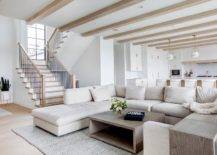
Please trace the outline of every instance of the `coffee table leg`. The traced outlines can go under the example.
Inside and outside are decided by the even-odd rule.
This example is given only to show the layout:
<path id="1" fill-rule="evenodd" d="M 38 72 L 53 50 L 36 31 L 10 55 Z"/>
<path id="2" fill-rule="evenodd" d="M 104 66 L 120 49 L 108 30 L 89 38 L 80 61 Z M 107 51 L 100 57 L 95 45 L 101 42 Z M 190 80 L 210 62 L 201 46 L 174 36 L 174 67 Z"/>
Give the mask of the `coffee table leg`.
<path id="1" fill-rule="evenodd" d="M 135 151 L 135 153 L 136 153 L 140 152 L 143 148 L 143 127 L 142 126 L 137 128 L 136 128 L 133 133 L 133 147 Z"/>

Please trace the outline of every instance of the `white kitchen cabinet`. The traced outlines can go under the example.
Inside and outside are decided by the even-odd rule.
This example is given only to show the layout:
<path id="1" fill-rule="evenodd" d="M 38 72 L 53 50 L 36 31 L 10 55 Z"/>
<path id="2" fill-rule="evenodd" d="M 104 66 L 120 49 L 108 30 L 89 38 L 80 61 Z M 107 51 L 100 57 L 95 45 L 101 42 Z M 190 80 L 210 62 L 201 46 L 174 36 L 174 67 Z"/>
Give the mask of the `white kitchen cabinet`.
<path id="1" fill-rule="evenodd" d="M 129 43 L 126 45 L 127 57 L 127 70 L 130 71 L 137 72 L 141 72 L 142 70 L 142 51 L 141 46 L 133 45 Z"/>

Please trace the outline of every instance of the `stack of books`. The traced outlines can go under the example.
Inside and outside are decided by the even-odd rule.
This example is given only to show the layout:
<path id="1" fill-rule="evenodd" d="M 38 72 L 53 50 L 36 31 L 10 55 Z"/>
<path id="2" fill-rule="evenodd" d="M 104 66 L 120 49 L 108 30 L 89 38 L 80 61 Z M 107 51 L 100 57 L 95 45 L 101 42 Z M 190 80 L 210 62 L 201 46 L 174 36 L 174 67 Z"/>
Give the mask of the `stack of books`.
<path id="1" fill-rule="evenodd" d="M 145 114 L 144 112 L 131 111 L 127 113 L 124 118 L 126 120 L 139 121 L 143 121 Z"/>

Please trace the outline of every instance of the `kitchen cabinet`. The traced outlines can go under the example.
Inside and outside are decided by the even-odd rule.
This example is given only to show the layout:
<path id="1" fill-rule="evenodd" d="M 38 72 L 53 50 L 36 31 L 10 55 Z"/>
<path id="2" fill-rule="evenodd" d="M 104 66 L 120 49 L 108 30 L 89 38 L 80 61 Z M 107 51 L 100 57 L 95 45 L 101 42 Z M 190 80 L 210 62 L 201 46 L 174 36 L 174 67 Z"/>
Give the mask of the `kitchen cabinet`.
<path id="1" fill-rule="evenodd" d="M 137 72 L 141 72 L 142 70 L 142 51 L 141 46 L 139 46 L 133 45 L 129 43 L 126 45 L 127 57 L 127 69 L 128 71 Z"/>

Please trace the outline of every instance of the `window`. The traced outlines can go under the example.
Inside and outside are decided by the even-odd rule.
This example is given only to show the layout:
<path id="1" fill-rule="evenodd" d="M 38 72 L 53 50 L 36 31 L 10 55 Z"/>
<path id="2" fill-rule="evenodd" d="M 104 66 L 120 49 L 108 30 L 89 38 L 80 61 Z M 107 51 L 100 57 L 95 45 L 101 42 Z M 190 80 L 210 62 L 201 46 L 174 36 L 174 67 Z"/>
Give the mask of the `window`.
<path id="1" fill-rule="evenodd" d="M 45 58 L 45 42 L 46 44 L 45 37 L 45 26 L 40 24 L 35 24 L 33 25 L 28 25 L 27 29 L 28 33 L 28 55 L 29 55 L 31 59 L 42 60 L 46 59 Z"/>

